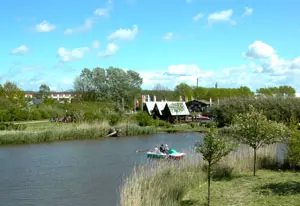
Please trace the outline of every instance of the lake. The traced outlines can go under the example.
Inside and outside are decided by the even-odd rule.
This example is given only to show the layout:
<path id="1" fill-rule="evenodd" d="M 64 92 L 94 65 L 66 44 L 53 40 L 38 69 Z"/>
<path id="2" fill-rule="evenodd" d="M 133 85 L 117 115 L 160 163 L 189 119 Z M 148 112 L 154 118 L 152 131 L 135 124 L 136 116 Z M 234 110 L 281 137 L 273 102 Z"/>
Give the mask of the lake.
<path id="1" fill-rule="evenodd" d="M 144 153 L 136 153 L 136 150 L 143 150 L 165 143 L 181 152 L 186 152 L 203 136 L 199 133 L 182 133 L 178 134 L 157 134 L 152 136 L 134 137 L 126 137 L 96 140 L 57 142 L 47 144 L 8 146 L 0 147 L 0 205 L 11 206 L 72 206 L 76 205 L 95 206 L 113 206 L 118 205 L 119 197 L 119 188 L 123 180 L 132 170 L 135 164 L 139 164 L 144 162 L 146 158 Z"/>

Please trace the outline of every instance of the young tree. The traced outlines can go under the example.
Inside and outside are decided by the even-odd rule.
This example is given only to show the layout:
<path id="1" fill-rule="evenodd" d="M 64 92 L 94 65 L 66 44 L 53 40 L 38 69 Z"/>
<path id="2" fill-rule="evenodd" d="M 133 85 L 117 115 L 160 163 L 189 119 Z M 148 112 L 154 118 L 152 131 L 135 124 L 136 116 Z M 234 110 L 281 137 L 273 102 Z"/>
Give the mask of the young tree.
<path id="1" fill-rule="evenodd" d="M 218 131 L 217 129 L 213 128 L 212 127 L 210 132 L 204 136 L 203 141 L 202 143 L 197 143 L 196 146 L 196 152 L 201 153 L 202 155 L 204 160 L 207 161 L 208 165 L 207 172 L 208 192 L 208 206 L 210 205 L 210 191 L 211 171 L 211 167 L 215 164 L 221 160 L 221 158 L 227 155 L 233 150 L 233 146 L 232 144 L 228 144 L 226 140 L 222 137 L 219 136 Z"/>
<path id="2" fill-rule="evenodd" d="M 271 144 L 277 142 L 283 138 L 287 133 L 287 129 L 282 123 L 278 123 L 267 119 L 261 112 L 257 110 L 250 104 L 250 111 L 246 113 L 242 113 L 235 116 L 233 120 L 233 125 L 231 129 L 231 134 L 242 143 L 248 145 L 253 148 L 254 153 L 253 170 L 254 177 L 256 173 L 256 154 L 258 149 L 266 145 Z"/>

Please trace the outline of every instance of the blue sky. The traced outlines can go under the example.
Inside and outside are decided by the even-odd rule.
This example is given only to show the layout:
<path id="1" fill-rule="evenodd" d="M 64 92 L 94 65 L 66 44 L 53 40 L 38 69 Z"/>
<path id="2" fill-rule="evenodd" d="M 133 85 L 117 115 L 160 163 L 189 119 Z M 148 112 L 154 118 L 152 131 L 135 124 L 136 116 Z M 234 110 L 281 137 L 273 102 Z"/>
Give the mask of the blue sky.
<path id="1" fill-rule="evenodd" d="M 143 88 L 151 89 L 155 84 L 159 83 L 171 89 L 181 81 L 195 86 L 197 77 L 201 86 L 212 86 L 217 82 L 220 87 L 231 87 L 248 86 L 253 90 L 259 87 L 274 86 L 285 84 L 293 86 L 300 92 L 300 82 L 296 79 L 300 72 L 300 40 L 300 27 L 297 1 L 255 0 L 146 0 L 105 0 L 65 1 L 53 0 L 49 1 L 31 0 L 22 1 L 18 0 L 3 0 L 1 5 L 0 20 L 2 29 L 0 34 L 2 38 L 0 54 L 1 63 L 0 78 L 0 83 L 10 80 L 18 84 L 22 89 L 31 90 L 37 90 L 41 83 L 47 83 L 52 89 L 58 91 L 72 89 L 74 78 L 79 75 L 83 68 L 105 67 L 113 66 L 125 69 L 132 69 L 138 71 L 144 79 Z"/>

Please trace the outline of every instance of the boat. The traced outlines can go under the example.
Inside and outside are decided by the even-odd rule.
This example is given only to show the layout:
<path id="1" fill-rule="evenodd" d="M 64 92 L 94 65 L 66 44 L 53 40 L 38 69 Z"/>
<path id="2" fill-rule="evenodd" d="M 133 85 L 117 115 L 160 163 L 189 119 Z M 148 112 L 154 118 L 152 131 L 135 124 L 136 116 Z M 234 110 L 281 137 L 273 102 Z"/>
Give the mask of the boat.
<path id="1" fill-rule="evenodd" d="M 148 158 L 162 159 L 166 158 L 171 159 L 180 159 L 184 157 L 185 155 L 186 157 L 186 153 L 182 153 L 178 152 L 174 149 L 170 149 L 167 154 L 160 152 L 157 153 L 157 152 L 150 151 L 146 153 Z"/>

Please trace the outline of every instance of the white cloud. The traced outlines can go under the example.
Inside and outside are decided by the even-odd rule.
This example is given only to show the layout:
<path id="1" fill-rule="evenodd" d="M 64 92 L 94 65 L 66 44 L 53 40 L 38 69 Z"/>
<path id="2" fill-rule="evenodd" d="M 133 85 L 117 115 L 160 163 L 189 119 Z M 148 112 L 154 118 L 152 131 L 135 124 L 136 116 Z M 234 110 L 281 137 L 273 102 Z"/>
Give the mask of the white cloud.
<path id="1" fill-rule="evenodd" d="M 92 46 L 95 50 L 96 49 L 100 48 L 100 42 L 98 40 L 94 40 L 92 44 Z"/>
<path id="2" fill-rule="evenodd" d="M 262 42 L 263 41 L 255 41 L 255 42 L 250 45 L 249 44 L 248 50 L 244 53 L 242 54 L 247 58 L 254 59 L 258 59 L 263 58 L 270 57 L 276 53 L 276 52 L 271 46 L 267 44 Z"/>
<path id="3" fill-rule="evenodd" d="M 253 9 L 251 8 L 245 7 L 245 12 L 244 10 L 243 16 L 251 16 L 253 12 Z"/>
<path id="4" fill-rule="evenodd" d="M 50 32 L 56 29 L 56 26 L 52 24 L 51 24 L 44 20 L 45 21 L 43 21 L 39 24 L 37 24 L 35 28 L 37 32 Z"/>
<path id="5" fill-rule="evenodd" d="M 113 2 L 112 0 L 108 0 L 106 3 L 106 7 L 102 8 L 98 8 L 94 11 L 94 15 L 99 16 L 103 16 L 108 17 L 109 15 L 109 13 L 112 9 Z"/>
<path id="6" fill-rule="evenodd" d="M 169 32 L 167 33 L 163 36 L 164 41 L 165 40 L 171 40 L 173 37 L 173 32 Z"/>
<path id="7" fill-rule="evenodd" d="M 133 40 L 136 36 L 139 30 L 137 25 L 134 25 L 133 24 L 132 29 L 126 29 L 122 28 L 117 30 L 109 35 L 107 39 L 110 41 L 128 41 Z"/>
<path id="8" fill-rule="evenodd" d="M 64 32 L 65 35 L 71 35 L 75 33 L 84 32 L 89 30 L 93 27 L 94 23 L 94 19 L 90 18 L 87 18 L 84 23 L 84 24 L 78 27 L 74 28 L 67 28 Z"/>
<path id="9" fill-rule="evenodd" d="M 94 13 L 96 16 L 108 16 L 109 14 L 109 12 L 107 8 L 99 8 L 95 10 Z"/>
<path id="10" fill-rule="evenodd" d="M 25 55 L 30 51 L 28 47 L 25 45 L 21 45 L 21 46 L 16 48 L 11 51 L 11 54 L 15 55 L 19 55 L 17 54 L 21 55 Z"/>
<path id="11" fill-rule="evenodd" d="M 233 10 L 231 9 L 227 10 L 224 10 L 219 12 L 215 12 L 211 14 L 209 14 L 208 19 L 208 23 L 211 24 L 219 22 L 229 22 L 234 25 L 237 23 L 231 19 L 233 12 Z"/>
<path id="12" fill-rule="evenodd" d="M 143 78 L 143 87 L 152 89 L 151 88 L 157 83 L 159 83 L 164 85 L 168 85 L 169 88 L 173 88 L 178 84 L 182 82 L 184 82 L 191 85 L 195 85 L 196 83 L 197 77 L 202 79 L 207 79 L 213 76 L 214 73 L 211 71 L 204 71 L 200 70 L 198 66 L 194 64 L 180 64 L 178 65 L 170 65 L 167 69 L 166 71 L 154 72 L 140 72 L 140 73 Z"/>
<path id="13" fill-rule="evenodd" d="M 73 85 L 74 80 L 73 76 L 72 78 L 70 77 L 64 77 L 60 79 L 60 82 L 67 85 Z"/>
<path id="14" fill-rule="evenodd" d="M 195 22 L 199 20 L 204 17 L 204 14 L 203 13 L 200 13 L 196 14 L 193 18 L 193 19 Z"/>
<path id="15" fill-rule="evenodd" d="M 75 60 L 82 59 L 89 50 L 89 48 L 87 47 L 83 47 L 77 48 L 70 50 L 67 49 L 63 47 L 60 47 L 57 52 L 58 57 L 64 62 L 69 62 Z"/>
<path id="16" fill-rule="evenodd" d="M 30 66 L 28 67 L 24 67 L 20 70 L 23 72 L 27 72 L 39 70 L 43 69 L 43 67 L 41 66 Z"/>
<path id="17" fill-rule="evenodd" d="M 106 51 L 98 54 L 100 57 L 108 57 L 112 56 L 116 54 L 119 48 L 116 44 L 112 43 L 109 43 L 107 46 Z"/>

